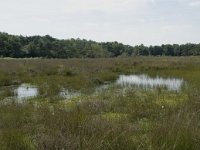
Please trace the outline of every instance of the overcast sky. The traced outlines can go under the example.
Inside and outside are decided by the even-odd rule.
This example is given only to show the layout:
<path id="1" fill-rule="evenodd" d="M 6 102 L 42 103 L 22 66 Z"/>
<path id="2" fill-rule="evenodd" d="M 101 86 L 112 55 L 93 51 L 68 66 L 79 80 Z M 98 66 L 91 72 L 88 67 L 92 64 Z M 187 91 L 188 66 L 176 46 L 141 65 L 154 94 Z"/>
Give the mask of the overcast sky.
<path id="1" fill-rule="evenodd" d="M 62 39 L 75 38 L 84 38 L 89 40 L 104 41 L 117 41 L 126 44 L 134 45 L 142 43 L 146 45 L 157 45 L 169 43 L 171 44 L 176 43 L 180 44 L 189 42 L 196 43 L 200 43 L 200 0 L 0 0 L 0 32 L 8 32 L 9 34 L 34 35 L 44 35 L 48 34 L 54 37 Z"/>

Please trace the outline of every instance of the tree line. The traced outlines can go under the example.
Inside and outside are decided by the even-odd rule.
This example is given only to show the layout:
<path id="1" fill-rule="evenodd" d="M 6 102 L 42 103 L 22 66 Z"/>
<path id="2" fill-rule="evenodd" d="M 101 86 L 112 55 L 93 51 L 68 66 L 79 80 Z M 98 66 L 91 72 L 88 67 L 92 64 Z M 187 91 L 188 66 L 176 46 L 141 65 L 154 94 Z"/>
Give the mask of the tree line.
<path id="1" fill-rule="evenodd" d="M 169 44 L 158 46 L 149 46 L 139 45 L 135 46 L 125 45 L 121 43 L 115 42 L 97 42 L 89 40 L 74 39 L 60 40 L 52 37 L 48 35 L 44 36 L 29 36 L 29 37 L 13 35 L 8 35 L 10 34 L 0 32 L 0 57 L 26 58 L 33 57 L 56 58 L 96 58 L 109 57 L 132 56 L 195 56 L 200 55 L 200 44 L 195 44 L 189 43 L 180 45 L 176 44 L 171 45 Z"/>

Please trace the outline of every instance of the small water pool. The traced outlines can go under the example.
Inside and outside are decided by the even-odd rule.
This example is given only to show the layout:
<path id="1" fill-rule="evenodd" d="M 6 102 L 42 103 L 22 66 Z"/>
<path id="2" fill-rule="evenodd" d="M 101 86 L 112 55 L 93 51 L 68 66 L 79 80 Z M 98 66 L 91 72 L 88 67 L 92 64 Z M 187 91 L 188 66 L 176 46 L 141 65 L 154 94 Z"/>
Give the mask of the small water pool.
<path id="1" fill-rule="evenodd" d="M 154 78 L 151 77 L 147 75 L 142 74 L 144 75 L 120 75 L 119 79 L 116 82 L 117 85 L 126 86 L 136 86 L 141 87 L 146 89 L 149 88 L 163 87 L 166 88 L 171 91 L 178 91 L 182 88 L 184 81 L 183 79 L 173 78 L 163 78 L 158 76 Z"/>
<path id="2" fill-rule="evenodd" d="M 38 96 L 38 88 L 35 86 L 33 86 L 29 84 L 23 84 L 14 89 L 14 92 L 18 100 L 20 100 L 34 97 Z"/>

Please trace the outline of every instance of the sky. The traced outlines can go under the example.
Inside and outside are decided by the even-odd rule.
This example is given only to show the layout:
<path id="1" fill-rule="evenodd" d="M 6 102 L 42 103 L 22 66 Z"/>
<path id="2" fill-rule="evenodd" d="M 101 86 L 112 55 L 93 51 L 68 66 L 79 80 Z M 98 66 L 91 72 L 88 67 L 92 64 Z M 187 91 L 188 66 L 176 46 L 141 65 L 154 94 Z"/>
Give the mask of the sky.
<path id="1" fill-rule="evenodd" d="M 34 35 L 50 35 L 56 38 L 62 39 L 77 38 L 99 41 L 99 42 L 112 41 L 116 41 L 131 45 L 136 45 L 140 44 L 149 45 L 174 44 L 175 43 L 179 44 L 190 43 L 200 43 L 200 0 L 0 0 L 0 32 L 6 32 L 10 34 L 29 36 Z"/>

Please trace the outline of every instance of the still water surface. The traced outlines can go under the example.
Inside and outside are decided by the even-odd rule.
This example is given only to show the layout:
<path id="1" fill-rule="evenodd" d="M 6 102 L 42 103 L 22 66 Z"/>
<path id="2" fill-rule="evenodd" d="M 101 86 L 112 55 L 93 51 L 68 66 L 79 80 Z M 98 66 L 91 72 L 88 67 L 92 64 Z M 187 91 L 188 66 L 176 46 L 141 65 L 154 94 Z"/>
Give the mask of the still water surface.
<path id="1" fill-rule="evenodd" d="M 16 94 L 17 99 L 21 100 L 24 99 L 35 97 L 37 96 L 39 92 L 38 93 L 38 88 L 35 86 L 34 86 L 27 84 L 23 84 L 19 86 L 15 89 L 14 90 L 15 96 Z"/>
<path id="2" fill-rule="evenodd" d="M 78 92 L 71 91 L 67 89 L 62 89 L 60 93 L 59 92 L 59 96 L 66 99 L 67 100 L 73 98 L 79 97 L 81 94 L 82 93 Z"/>
<path id="3" fill-rule="evenodd" d="M 151 88 L 161 87 L 166 88 L 171 91 L 176 91 L 180 90 L 183 85 L 184 82 L 183 79 L 173 78 L 163 78 L 158 76 L 154 78 L 150 77 L 147 75 L 121 75 L 117 81 L 115 82 L 119 85 L 124 86 L 136 86 L 141 87 L 146 89 Z"/>
<path id="4" fill-rule="evenodd" d="M 96 88 L 95 93 L 96 94 L 105 90 L 114 85 L 119 85 L 123 87 L 135 87 L 149 89 L 160 87 L 161 88 L 165 88 L 170 91 L 177 91 L 181 90 L 182 87 L 184 82 L 183 79 L 175 78 L 163 78 L 158 76 L 154 78 L 151 77 L 147 75 L 120 75 L 119 77 L 113 85 L 113 83 L 100 86 Z M 18 101 L 19 100 L 23 100 L 35 97 L 39 95 L 39 91 L 37 86 L 35 86 L 28 84 L 23 84 L 19 86 L 14 88 L 14 94 Z M 78 97 L 82 94 L 79 92 L 77 92 L 71 91 L 67 89 L 62 89 L 60 93 L 57 95 L 63 98 L 68 99 Z"/>
<path id="5" fill-rule="evenodd" d="M 23 84 L 19 86 L 14 89 L 14 93 L 17 99 L 20 100 L 27 99 L 35 97 L 39 95 L 38 87 L 36 86 L 35 86 L 28 84 Z M 67 89 L 62 89 L 60 93 L 58 93 L 58 97 L 59 96 L 62 98 L 69 99 L 80 96 L 80 93 L 76 92 L 70 91 Z"/>

